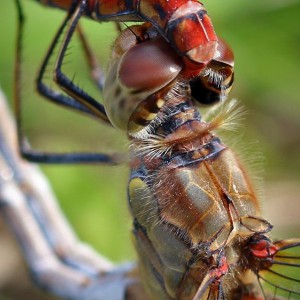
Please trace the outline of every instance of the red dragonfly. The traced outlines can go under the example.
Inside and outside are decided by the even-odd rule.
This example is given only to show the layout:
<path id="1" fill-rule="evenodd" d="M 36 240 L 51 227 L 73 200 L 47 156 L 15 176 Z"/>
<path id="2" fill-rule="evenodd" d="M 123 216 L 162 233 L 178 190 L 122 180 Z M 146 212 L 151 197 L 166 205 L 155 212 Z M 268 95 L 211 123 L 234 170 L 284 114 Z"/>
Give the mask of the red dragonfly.
<path id="1" fill-rule="evenodd" d="M 135 245 L 140 261 L 141 275 L 150 299 L 186 299 L 201 300 L 242 299 L 246 300 L 281 299 L 279 295 L 284 295 L 286 300 L 300 297 L 300 277 L 294 274 L 288 275 L 292 268 L 299 272 L 300 264 L 300 239 L 273 242 L 269 236 L 272 225 L 262 218 L 257 197 L 246 172 L 238 158 L 228 146 L 221 142 L 215 131 L 233 122 L 239 112 L 233 103 L 224 104 L 210 121 L 204 120 L 196 106 L 192 96 L 192 90 L 186 77 L 182 60 L 160 36 L 141 41 L 149 29 L 146 25 L 132 27 L 124 31 L 117 40 L 104 91 L 105 106 L 111 122 L 128 133 L 132 146 L 131 176 L 129 183 L 129 202 L 134 224 Z M 261 286 L 261 282 L 267 283 L 274 291 L 270 294 Z M 121 104 L 122 99 L 126 99 L 126 103 Z M 129 40 L 130 32 L 134 38 Z M 127 45 L 123 49 L 120 45 Z"/>
<path id="2" fill-rule="evenodd" d="M 260 216 L 259 204 L 249 179 L 237 156 L 218 137 L 215 131 L 232 122 L 237 111 L 232 102 L 222 107 L 212 120 L 204 120 L 194 102 L 209 103 L 221 100 L 229 91 L 233 80 L 233 53 L 223 41 L 216 38 L 209 19 L 201 4 L 196 1 L 170 1 L 162 3 L 153 1 L 121 2 L 121 7 L 112 1 L 78 1 L 73 2 L 47 1 L 46 4 L 69 9 L 69 13 L 54 41 L 54 46 L 65 26 L 69 25 L 57 63 L 56 80 L 73 100 L 57 97 L 48 90 L 44 91 L 47 97 L 60 103 L 99 118 L 127 132 L 132 145 L 131 175 L 129 185 L 129 203 L 133 219 L 135 244 L 140 258 L 141 275 L 150 299 L 204 299 L 208 300 L 237 299 L 280 299 L 281 292 L 287 292 L 286 299 L 292 299 L 299 296 L 299 279 L 286 273 L 293 268 L 299 269 L 299 255 L 293 253 L 300 247 L 299 239 L 273 242 L 268 235 L 272 226 Z M 123 32 L 116 42 L 112 60 L 103 90 L 105 100 L 104 107 L 80 91 L 59 72 L 67 46 L 80 17 L 85 14 L 98 20 L 128 20 L 149 21 L 141 26 L 131 27 Z M 195 9 L 200 31 L 200 40 L 192 48 L 187 41 L 181 45 L 178 39 L 181 28 L 188 42 L 190 6 L 197 4 L 200 9 Z M 269 283 L 273 288 L 273 295 L 263 294 L 264 288 L 259 287 L 261 281 Z M 113 157 L 101 155 L 97 162 L 114 163 Z M 40 79 L 54 47 L 51 48 L 42 67 Z M 85 157 L 81 155 L 77 161 L 84 161 Z M 203 32 L 211 38 L 203 39 Z M 38 160 L 40 156 L 32 155 L 33 159 Z"/>

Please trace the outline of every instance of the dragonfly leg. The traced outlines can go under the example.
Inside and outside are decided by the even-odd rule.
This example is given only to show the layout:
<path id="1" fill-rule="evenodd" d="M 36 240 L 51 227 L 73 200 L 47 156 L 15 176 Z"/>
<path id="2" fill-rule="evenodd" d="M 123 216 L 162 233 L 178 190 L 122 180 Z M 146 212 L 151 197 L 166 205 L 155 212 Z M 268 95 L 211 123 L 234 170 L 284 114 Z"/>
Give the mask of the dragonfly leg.
<path id="1" fill-rule="evenodd" d="M 69 153 L 65 154 L 47 153 L 38 152 L 30 148 L 23 135 L 22 128 L 22 121 L 21 110 L 22 106 L 21 87 L 22 86 L 20 77 L 21 73 L 22 40 L 25 18 L 20 0 L 15 0 L 18 14 L 18 31 L 17 38 L 15 70 L 14 69 L 15 79 L 15 84 L 14 88 L 15 94 L 15 111 L 17 122 L 18 137 L 21 155 L 28 160 L 41 163 L 90 163 L 119 164 L 122 160 L 121 156 L 114 154 L 113 155 L 97 153 Z M 71 14 L 69 13 L 62 24 L 57 33 L 46 55 L 37 79 L 37 89 L 45 98 L 63 106 L 82 112 L 99 119 L 99 114 L 103 120 L 107 121 L 103 107 L 100 103 L 99 109 L 100 113 L 97 113 L 76 99 L 70 97 L 53 90 L 43 83 L 43 75 L 51 57 L 59 38 L 71 17 Z"/>
<path id="2" fill-rule="evenodd" d="M 88 109 L 93 112 L 96 117 L 109 123 L 105 110 L 102 104 L 101 104 L 84 91 L 74 84 L 72 80 L 67 77 L 62 71 L 61 69 L 66 52 L 67 49 L 73 35 L 78 25 L 79 20 L 84 13 L 87 5 L 86 0 L 82 0 L 79 4 L 74 13 L 70 14 L 70 18 L 67 23 L 67 30 L 60 48 L 58 55 L 54 72 L 54 80 L 60 87 L 63 90 L 69 95 L 71 95 L 77 101 L 83 105 Z"/>
<path id="3" fill-rule="evenodd" d="M 104 83 L 105 79 L 105 75 L 104 72 L 100 66 L 95 55 L 94 54 L 86 38 L 81 26 L 80 27 L 80 23 L 77 27 L 77 31 L 87 62 L 88 66 L 89 66 L 92 78 L 101 93 L 103 92 Z"/>
<path id="4" fill-rule="evenodd" d="M 89 109 L 71 97 L 69 97 L 52 89 L 43 82 L 43 77 L 46 68 L 53 53 L 55 49 L 59 39 L 67 23 L 70 18 L 70 12 L 66 17 L 62 23 L 51 44 L 47 52 L 42 64 L 36 81 L 37 83 L 37 89 L 38 93 L 46 99 L 52 102 L 65 107 L 71 108 L 77 111 L 87 114 L 91 116 L 95 116 L 95 114 Z M 25 19 L 22 6 L 20 0 L 15 0 L 16 2 L 18 18 L 18 24 L 17 45 L 16 64 L 15 68 L 16 78 L 17 79 L 15 84 L 18 89 L 20 88 L 20 72 L 22 44 L 23 36 L 23 32 L 25 23 Z M 21 97 L 16 97 L 17 104 L 19 107 L 21 103 Z"/>
<path id="5" fill-rule="evenodd" d="M 0 95 L 0 212 L 16 236 L 33 277 L 37 284 L 51 293 L 65 299 L 78 300 L 106 299 L 119 300 L 124 300 L 127 289 L 137 285 L 137 278 L 133 274 L 134 264 L 115 266 L 107 259 L 97 254 L 79 240 L 64 217 L 46 180 L 37 167 L 32 165 L 18 157 L 16 139 L 14 134 L 15 128 L 7 108 Z"/>

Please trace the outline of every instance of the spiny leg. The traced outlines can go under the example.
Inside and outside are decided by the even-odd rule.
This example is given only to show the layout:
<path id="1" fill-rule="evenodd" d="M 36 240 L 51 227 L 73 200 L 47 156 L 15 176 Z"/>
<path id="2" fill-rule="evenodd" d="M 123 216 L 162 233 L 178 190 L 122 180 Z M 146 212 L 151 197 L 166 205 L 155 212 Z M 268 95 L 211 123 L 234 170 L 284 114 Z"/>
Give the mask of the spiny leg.
<path id="1" fill-rule="evenodd" d="M 43 61 L 36 80 L 37 86 L 37 91 L 44 97 L 48 100 L 60 105 L 94 116 L 92 112 L 80 103 L 72 98 L 67 96 L 52 89 L 43 82 L 43 78 L 46 68 L 58 42 L 70 18 L 72 12 L 76 7 L 72 8 L 63 21 L 56 34 L 47 52 Z M 18 15 L 18 24 L 17 47 L 17 56 L 20 57 L 17 61 L 21 63 L 21 55 L 24 26 L 25 26 L 25 18 L 23 13 L 23 9 L 20 0 L 16 0 L 17 11 Z M 15 66 L 19 69 L 20 74 L 20 66 Z"/>
<path id="2" fill-rule="evenodd" d="M 22 106 L 21 87 L 21 72 L 22 40 L 24 24 L 25 20 L 20 0 L 15 0 L 18 14 L 18 26 L 16 52 L 16 56 L 14 74 L 15 78 L 14 83 L 15 101 L 15 111 L 17 122 L 18 137 L 21 155 L 28 160 L 43 163 L 93 163 L 118 164 L 122 161 L 122 157 L 117 154 L 107 155 L 109 154 L 93 153 L 66 153 L 62 154 L 56 153 L 46 153 L 35 151 L 27 144 L 22 131 L 22 114 L 21 110 Z M 46 67 L 62 32 L 72 15 L 68 14 L 55 37 L 48 51 L 38 76 L 37 83 L 39 92 L 47 99 L 53 101 L 58 104 L 62 105 L 98 118 L 98 114 L 93 111 L 77 100 L 56 92 L 44 84 L 42 80 Z M 104 111 L 103 105 L 99 104 L 101 108 L 101 112 Z M 106 118 L 103 114 L 103 120 Z"/>
<path id="3" fill-rule="evenodd" d="M 63 90 L 69 95 L 71 95 L 76 100 L 89 109 L 100 119 L 109 122 L 104 108 L 101 104 L 94 99 L 88 94 L 77 86 L 63 73 L 61 69 L 66 52 L 70 43 L 72 37 L 78 24 L 80 18 L 85 12 L 87 4 L 86 0 L 82 0 L 79 4 L 74 13 L 70 15 L 70 22 L 67 26 L 67 30 L 60 48 L 57 59 L 54 72 L 54 80 L 60 87 Z"/>

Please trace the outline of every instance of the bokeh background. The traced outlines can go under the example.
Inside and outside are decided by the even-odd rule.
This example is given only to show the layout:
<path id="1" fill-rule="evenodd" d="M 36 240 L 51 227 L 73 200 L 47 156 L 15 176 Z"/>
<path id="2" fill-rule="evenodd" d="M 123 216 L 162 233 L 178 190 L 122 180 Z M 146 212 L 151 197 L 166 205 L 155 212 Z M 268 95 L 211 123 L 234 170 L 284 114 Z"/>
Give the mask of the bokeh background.
<path id="1" fill-rule="evenodd" d="M 274 234 L 277 238 L 300 236 L 300 73 L 299 69 L 300 37 L 300 0 L 275 0 L 229 1 L 211 0 L 204 3 L 213 21 L 216 32 L 228 42 L 234 50 L 236 65 L 235 84 L 231 97 L 237 98 L 247 111 L 239 132 L 232 133 L 234 145 L 250 163 L 250 168 L 260 174 L 259 184 L 262 194 L 264 214 L 275 225 Z M 64 12 L 54 9 L 43 7 L 34 1 L 24 0 L 23 4 L 28 21 L 24 38 L 24 55 L 22 94 L 27 103 L 24 111 L 25 129 L 32 144 L 37 148 L 49 151 L 62 151 L 82 150 L 102 152 L 122 152 L 126 158 L 126 135 L 74 113 L 67 112 L 48 103 L 41 103 L 39 96 L 34 92 L 34 82 L 38 68 L 56 30 L 64 17 Z M 128 169 L 126 165 L 119 167 L 95 166 L 43 166 L 62 207 L 71 223 L 82 240 L 91 244 L 100 252 L 117 262 L 134 259 L 134 252 L 130 242 L 130 218 L 127 211 L 126 192 Z M 1 222 L 1 239 L 0 286 L 0 299 L 43 299 L 47 297 L 32 289 L 24 275 L 24 267 L 20 267 L 21 262 L 13 238 Z M 14 1 L 4 0 L 0 2 L 0 86 L 11 102 L 13 90 L 13 74 L 16 28 L 16 12 Z M 115 27 L 109 23 L 101 24 L 86 20 L 83 24 L 86 35 L 105 70 L 116 33 Z M 101 96 L 91 81 L 80 46 L 74 38 L 64 69 L 80 86 L 101 101 Z M 47 74 L 50 85 L 51 70 Z"/>

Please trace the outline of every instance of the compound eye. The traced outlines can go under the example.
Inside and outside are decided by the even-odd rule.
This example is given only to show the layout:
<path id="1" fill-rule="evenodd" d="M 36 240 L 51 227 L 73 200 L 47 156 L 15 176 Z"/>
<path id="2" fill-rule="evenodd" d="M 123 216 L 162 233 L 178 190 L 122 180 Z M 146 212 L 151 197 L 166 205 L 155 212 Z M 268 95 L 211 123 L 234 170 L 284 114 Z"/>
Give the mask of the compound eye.
<path id="1" fill-rule="evenodd" d="M 229 46 L 222 40 L 220 39 L 216 54 L 214 58 L 201 72 L 199 76 L 194 79 L 190 82 L 191 89 L 191 93 L 194 100 L 202 104 L 213 104 L 222 100 L 227 97 L 232 87 L 234 79 L 234 59 L 233 52 Z"/>
<path id="2" fill-rule="evenodd" d="M 163 39 L 159 38 L 154 40 L 146 41 L 135 46 L 125 53 L 120 63 L 118 73 L 120 84 L 122 85 L 134 93 L 147 92 L 151 93 L 161 89 L 173 80 L 178 75 L 182 68 L 179 61 L 179 57 L 173 52 L 167 43 Z"/>
<path id="3" fill-rule="evenodd" d="M 213 59 L 215 61 L 231 67 L 234 68 L 234 55 L 233 51 L 229 45 L 221 38 L 220 39 L 219 37 L 218 42 L 217 50 Z"/>
<path id="4" fill-rule="evenodd" d="M 156 39 L 144 41 L 135 45 L 126 51 L 120 57 L 116 57 L 113 61 L 108 72 L 104 87 L 104 105 L 108 116 L 112 124 L 116 127 L 126 131 L 134 131 L 133 121 L 129 129 L 128 123 L 134 114 L 134 123 L 144 126 L 154 117 L 157 109 L 152 108 L 157 104 L 149 105 L 145 105 L 146 109 L 141 113 L 141 108 L 142 103 L 147 102 L 147 98 L 168 86 L 178 75 L 183 68 L 181 59 L 161 37 Z"/>
<path id="5" fill-rule="evenodd" d="M 221 99 L 220 93 L 215 91 L 215 90 L 205 84 L 206 83 L 204 79 L 200 77 L 197 77 L 197 78 L 190 81 L 191 95 L 194 100 L 199 103 L 202 104 L 208 105 L 216 103 L 220 101 Z"/>

